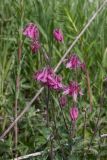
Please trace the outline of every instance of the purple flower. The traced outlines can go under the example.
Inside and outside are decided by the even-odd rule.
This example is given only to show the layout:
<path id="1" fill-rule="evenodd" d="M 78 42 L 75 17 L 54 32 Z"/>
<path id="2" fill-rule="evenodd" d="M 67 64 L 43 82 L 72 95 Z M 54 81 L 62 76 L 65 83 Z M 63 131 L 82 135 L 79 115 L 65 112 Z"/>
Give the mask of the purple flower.
<path id="1" fill-rule="evenodd" d="M 38 28 L 35 24 L 31 23 L 30 23 L 24 28 L 23 32 L 23 36 L 24 35 L 27 37 L 32 39 L 33 40 L 38 40 L 39 38 L 39 32 Z"/>
<path id="2" fill-rule="evenodd" d="M 49 87 L 54 89 L 57 90 L 58 90 L 63 88 L 62 79 L 62 78 L 56 75 L 52 75 L 54 76 L 48 76 L 48 82 L 49 86 L 48 84 Z"/>
<path id="3" fill-rule="evenodd" d="M 75 106 L 73 106 L 70 110 L 70 117 L 72 121 L 76 121 L 78 117 L 79 112 L 77 107 Z"/>
<path id="4" fill-rule="evenodd" d="M 77 98 L 78 94 L 83 95 L 79 85 L 77 82 L 73 81 L 71 81 L 69 86 L 64 88 L 64 92 L 62 92 L 66 95 L 68 95 L 72 96 L 74 101 L 77 102 Z"/>
<path id="5" fill-rule="evenodd" d="M 68 59 L 68 60 L 66 64 L 66 68 L 75 69 L 82 67 L 81 66 L 81 62 L 78 56 L 74 54 Z"/>
<path id="6" fill-rule="evenodd" d="M 59 90 L 63 88 L 62 79 L 62 78 L 58 76 L 54 73 L 53 69 L 52 69 L 48 67 L 43 69 L 42 70 L 35 73 L 34 75 L 34 79 L 39 80 L 37 81 L 43 82 L 41 83 L 49 87 L 50 88 L 57 90 Z"/>
<path id="7" fill-rule="evenodd" d="M 39 50 L 41 46 L 39 42 L 40 41 L 33 41 L 31 44 L 31 49 L 33 53 L 35 53 Z"/>
<path id="8" fill-rule="evenodd" d="M 67 103 L 67 99 L 66 96 L 61 96 L 59 100 L 59 102 L 61 107 L 65 107 Z"/>
<path id="9" fill-rule="evenodd" d="M 61 30 L 61 29 L 56 28 L 55 30 L 54 28 L 53 35 L 56 41 L 61 42 L 63 42 L 64 38 L 63 39 L 63 34 Z"/>
<path id="10" fill-rule="evenodd" d="M 41 82 L 44 83 L 48 83 L 48 77 L 53 75 L 53 70 L 50 68 L 45 68 L 41 70 L 36 72 L 34 75 L 34 79 L 36 79 L 36 80 Z"/>

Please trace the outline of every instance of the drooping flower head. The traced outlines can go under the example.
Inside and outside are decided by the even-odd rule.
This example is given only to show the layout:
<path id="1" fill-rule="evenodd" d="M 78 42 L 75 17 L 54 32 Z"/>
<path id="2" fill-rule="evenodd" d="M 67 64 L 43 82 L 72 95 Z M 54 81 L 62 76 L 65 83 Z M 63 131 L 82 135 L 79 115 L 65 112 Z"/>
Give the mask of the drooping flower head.
<path id="1" fill-rule="evenodd" d="M 40 48 L 41 46 L 39 41 L 34 41 L 31 43 L 31 47 L 32 53 L 36 53 Z"/>
<path id="2" fill-rule="evenodd" d="M 38 27 L 34 24 L 32 23 L 30 23 L 24 28 L 23 33 L 26 37 L 31 38 L 33 40 L 38 40 L 39 38 L 39 31 Z"/>
<path id="3" fill-rule="evenodd" d="M 47 67 L 48 68 L 43 68 L 42 70 L 38 71 L 34 74 L 34 79 L 41 82 L 45 84 L 46 83 L 47 85 L 48 81 L 48 77 L 53 75 L 53 70 L 52 69 Z"/>
<path id="4" fill-rule="evenodd" d="M 57 28 L 55 30 L 54 28 L 53 35 L 56 41 L 61 42 L 63 42 L 64 38 L 63 39 L 63 34 L 61 30 L 62 29 Z"/>
<path id="5" fill-rule="evenodd" d="M 76 121 L 78 117 L 79 113 L 78 108 L 75 106 L 73 106 L 70 110 L 70 117 L 72 121 Z"/>
<path id="6" fill-rule="evenodd" d="M 61 96 L 59 100 L 59 102 L 61 107 L 65 107 L 67 103 L 67 99 L 66 96 Z"/>
<path id="7" fill-rule="evenodd" d="M 52 76 L 48 76 L 48 86 L 53 89 L 58 90 L 62 89 L 63 88 L 62 79 L 61 77 L 55 74 Z"/>
<path id="8" fill-rule="evenodd" d="M 78 56 L 74 54 L 72 55 L 71 56 L 68 60 L 66 64 L 66 68 L 75 69 L 82 67 L 81 66 L 81 62 Z"/>
<path id="9" fill-rule="evenodd" d="M 36 79 L 36 80 L 41 82 L 43 84 L 53 89 L 58 90 L 62 89 L 63 88 L 62 79 L 62 78 L 58 76 L 54 73 L 53 69 L 52 69 L 48 67 L 47 67 L 39 71 L 37 71 L 34 75 L 34 79 Z"/>
<path id="10" fill-rule="evenodd" d="M 62 92 L 66 95 L 68 95 L 72 96 L 74 101 L 77 102 L 77 96 L 80 95 L 78 94 L 83 95 L 79 85 L 76 81 L 71 81 L 69 85 L 70 86 L 68 86 L 64 88 L 64 92 Z"/>

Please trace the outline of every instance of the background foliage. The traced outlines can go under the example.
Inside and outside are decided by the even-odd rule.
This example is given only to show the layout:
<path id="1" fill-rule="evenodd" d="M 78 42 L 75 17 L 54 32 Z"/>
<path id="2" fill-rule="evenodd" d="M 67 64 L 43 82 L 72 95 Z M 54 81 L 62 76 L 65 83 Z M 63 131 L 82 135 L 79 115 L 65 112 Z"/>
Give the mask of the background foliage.
<path id="1" fill-rule="evenodd" d="M 40 40 L 47 53 L 51 58 L 51 66 L 54 68 L 66 50 L 80 32 L 94 11 L 102 1 L 94 0 L 95 1 L 87 0 L 36 0 L 1 0 L 0 3 L 0 67 L 0 132 L 2 133 L 5 129 L 14 119 L 14 109 L 15 96 L 18 96 L 19 105 L 18 110 L 19 114 L 41 86 L 33 80 L 33 73 L 37 70 L 45 66 L 44 58 L 41 49 L 38 54 L 32 54 L 29 45 L 29 40 L 22 36 L 22 30 L 25 25 L 30 22 L 33 22 L 38 25 L 41 34 L 40 36 Z M 46 97 L 45 95 L 46 89 L 31 107 L 29 111 L 20 121 L 18 127 L 18 155 L 24 155 L 39 151 L 44 151 L 44 155 L 33 158 L 30 159 L 45 160 L 50 159 L 50 148 L 54 147 L 54 159 L 57 160 L 67 159 L 78 160 L 85 159 L 92 160 L 106 160 L 107 154 L 107 142 L 106 138 L 101 138 L 100 135 L 107 133 L 107 89 L 107 81 L 103 81 L 107 74 L 107 9 L 105 9 L 95 20 L 78 42 L 72 51 L 77 53 L 81 59 L 85 61 L 90 74 L 91 86 L 91 94 L 93 102 L 93 112 L 90 114 L 89 107 L 89 97 L 87 91 L 87 86 L 85 80 L 85 76 L 82 72 L 78 74 L 78 79 L 82 86 L 84 95 L 83 98 L 79 98 L 78 104 L 80 112 L 78 122 L 77 120 L 76 137 L 71 140 L 64 125 L 62 113 L 58 104 L 58 97 L 57 93 L 51 92 L 50 95 L 49 109 L 50 121 L 49 128 L 46 127 L 45 101 Z M 0 159 L 5 160 L 14 157 L 14 147 L 13 140 L 14 134 L 12 130 L 3 142 L 0 140 Z M 64 36 L 64 45 L 58 44 L 53 40 L 53 29 L 58 26 L 62 29 Z M 58 71 L 63 77 L 65 85 L 66 84 L 73 79 L 73 73 L 65 68 L 62 64 Z M 72 105 L 72 102 L 68 97 L 69 101 L 64 111 L 69 129 L 72 124 L 69 117 L 69 109 Z M 18 68 L 18 58 L 17 56 L 19 41 L 23 42 L 21 63 Z M 19 72 L 20 76 L 20 88 L 19 93 L 16 93 L 16 77 Z M 86 107 L 86 127 L 84 131 L 84 116 L 85 114 L 84 107 Z M 95 136 L 93 136 L 95 131 Z M 89 144 L 90 148 L 88 149 Z"/>

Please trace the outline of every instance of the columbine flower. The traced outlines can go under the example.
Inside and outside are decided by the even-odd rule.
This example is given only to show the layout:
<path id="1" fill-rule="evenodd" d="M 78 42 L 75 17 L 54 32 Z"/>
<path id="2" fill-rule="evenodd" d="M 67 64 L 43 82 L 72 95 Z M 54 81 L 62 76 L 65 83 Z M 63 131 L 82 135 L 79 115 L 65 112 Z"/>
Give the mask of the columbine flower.
<path id="1" fill-rule="evenodd" d="M 62 79 L 62 78 L 56 75 L 52 75 L 54 76 L 48 76 L 48 81 L 49 87 L 54 89 L 57 90 L 62 89 L 63 88 Z"/>
<path id="2" fill-rule="evenodd" d="M 39 50 L 41 46 L 39 42 L 40 41 L 33 41 L 31 44 L 31 49 L 33 53 L 35 53 Z"/>
<path id="3" fill-rule="evenodd" d="M 67 103 L 67 99 L 66 96 L 62 96 L 61 98 L 60 96 L 59 102 L 61 107 L 65 107 Z"/>
<path id="4" fill-rule="evenodd" d="M 36 72 L 34 76 L 34 80 L 35 78 L 36 80 L 41 82 L 44 83 L 48 83 L 48 77 L 53 75 L 53 70 L 50 68 L 45 68 L 41 70 Z"/>
<path id="5" fill-rule="evenodd" d="M 72 121 L 76 121 L 78 117 L 79 112 L 77 107 L 75 106 L 73 106 L 70 110 L 70 117 Z"/>
<path id="6" fill-rule="evenodd" d="M 57 29 L 59 28 L 55 29 L 54 29 L 53 33 L 55 40 L 59 42 L 63 42 L 64 38 L 63 39 L 63 34 L 61 30 L 62 29 Z"/>
<path id="7" fill-rule="evenodd" d="M 78 56 L 74 54 L 68 59 L 68 60 L 66 64 L 66 68 L 75 69 L 82 67 L 81 66 L 81 62 Z"/>
<path id="8" fill-rule="evenodd" d="M 62 81 L 61 77 L 57 76 L 54 72 L 53 69 L 52 69 L 48 67 L 43 69 L 42 70 L 35 73 L 34 78 L 35 79 L 41 82 L 51 88 L 57 90 L 59 90 L 63 88 Z"/>
<path id="9" fill-rule="evenodd" d="M 71 95 L 72 96 L 74 101 L 75 101 L 76 103 L 78 94 L 83 95 L 79 85 L 77 82 L 73 81 L 72 80 L 69 86 L 64 88 L 64 92 L 62 92 L 66 95 Z"/>
<path id="10" fill-rule="evenodd" d="M 31 23 L 30 23 L 24 28 L 23 33 L 26 37 L 31 38 L 33 40 L 38 40 L 39 36 L 39 32 L 38 28 L 35 24 Z"/>

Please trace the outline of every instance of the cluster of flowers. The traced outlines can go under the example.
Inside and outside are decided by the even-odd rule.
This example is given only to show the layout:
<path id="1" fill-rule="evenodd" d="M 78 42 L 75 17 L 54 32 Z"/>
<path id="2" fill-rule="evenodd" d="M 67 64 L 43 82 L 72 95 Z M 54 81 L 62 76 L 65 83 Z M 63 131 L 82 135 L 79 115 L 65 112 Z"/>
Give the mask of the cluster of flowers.
<path id="1" fill-rule="evenodd" d="M 53 69 L 48 66 L 44 68 L 39 71 L 37 71 L 34 75 L 34 79 L 40 82 L 44 85 L 49 87 L 50 88 L 58 91 L 62 91 L 64 95 L 60 99 L 60 104 L 62 107 L 66 106 L 67 102 L 65 95 L 69 95 L 72 96 L 74 103 L 76 104 L 78 95 L 82 95 L 82 92 L 80 87 L 78 83 L 79 82 L 73 81 L 72 80 L 68 86 L 63 85 L 61 77 L 54 73 Z M 32 40 L 31 47 L 31 48 L 33 52 L 37 52 L 38 51 L 40 47 L 39 36 L 39 30 L 37 26 L 35 24 L 31 23 L 27 25 L 23 31 L 23 34 L 27 37 L 28 37 Z M 70 58 L 66 61 L 66 68 L 73 69 L 71 70 L 75 70 L 79 68 L 80 68 L 84 70 L 85 68 L 85 64 L 81 62 L 79 58 L 76 54 L 72 54 Z M 61 30 L 62 29 L 56 28 L 58 29 L 54 29 L 53 34 L 54 37 L 57 42 L 63 42 L 64 38 L 63 39 L 63 34 Z M 73 106 L 70 110 L 70 116 L 72 121 L 76 121 L 77 120 L 79 111 L 78 112 L 78 107 L 75 105 Z"/>
<path id="2" fill-rule="evenodd" d="M 31 39 L 31 46 L 30 44 L 32 52 L 35 53 L 40 49 L 41 45 L 40 46 L 39 35 L 39 31 L 38 27 L 34 24 L 33 23 L 29 23 L 24 29 L 23 31 L 23 35 L 24 35 L 29 38 Z M 63 42 L 63 35 L 61 30 L 57 28 L 58 29 L 54 29 L 53 33 L 54 37 L 56 40 L 56 41 L 61 42 Z"/>
<path id="3" fill-rule="evenodd" d="M 23 33 L 23 34 L 27 37 L 31 39 L 31 46 L 30 44 L 31 48 L 31 49 L 33 53 L 37 52 L 40 48 L 41 46 L 39 40 L 39 32 L 38 28 L 35 24 L 31 23 L 30 23 L 24 28 Z"/>
<path id="4" fill-rule="evenodd" d="M 48 67 L 44 68 L 42 70 L 38 71 L 34 74 L 34 79 L 41 82 L 43 84 L 49 87 L 50 88 L 57 90 L 59 90 L 63 89 L 62 78 L 55 74 L 52 68 Z"/>

